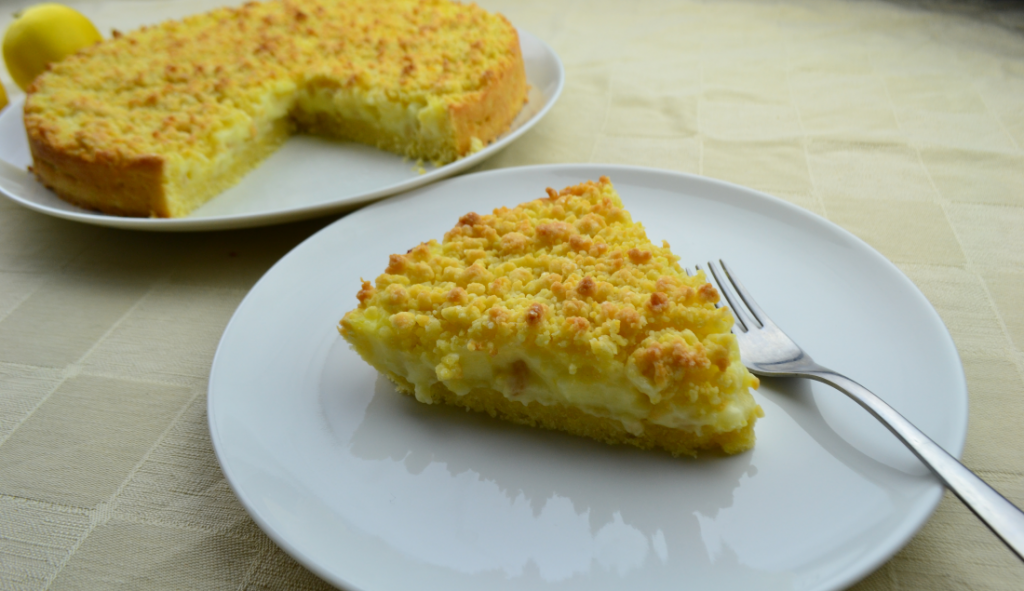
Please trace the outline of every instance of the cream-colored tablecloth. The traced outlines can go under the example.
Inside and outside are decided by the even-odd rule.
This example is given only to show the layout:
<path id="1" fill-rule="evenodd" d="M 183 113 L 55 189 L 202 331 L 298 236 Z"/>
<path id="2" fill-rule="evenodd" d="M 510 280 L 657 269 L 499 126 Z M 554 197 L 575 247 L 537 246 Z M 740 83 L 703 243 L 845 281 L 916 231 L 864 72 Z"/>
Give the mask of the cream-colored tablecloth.
<path id="1" fill-rule="evenodd" d="M 829 0 L 756 1 L 483 1 L 552 45 L 564 61 L 568 81 L 561 100 L 544 121 L 482 169 L 540 163 L 607 162 L 659 167 L 725 179 L 776 195 L 831 220 L 867 241 L 902 269 L 925 293 L 949 327 L 967 371 L 971 416 L 964 461 L 1017 504 L 1024 502 L 1024 43 L 1014 15 L 954 2 L 941 5 Z M 248 517 L 226 484 L 211 448 L 205 413 L 207 373 L 222 330 L 248 289 L 279 258 L 332 219 L 250 230 L 170 235 L 105 229 L 52 219 L 5 200 L 0 201 L 0 589 L 318 589 L 328 587 L 275 546 Z M 856 588 L 884 590 L 1021 589 L 1024 566 L 953 497 L 948 494 L 935 515 L 908 546 Z M 106 33 L 203 10 L 213 1 L 73 2 Z M 6 27 L 13 4 L 2 3 L 0 26 Z M 2 80 L 11 95 L 19 95 L 5 71 Z"/>

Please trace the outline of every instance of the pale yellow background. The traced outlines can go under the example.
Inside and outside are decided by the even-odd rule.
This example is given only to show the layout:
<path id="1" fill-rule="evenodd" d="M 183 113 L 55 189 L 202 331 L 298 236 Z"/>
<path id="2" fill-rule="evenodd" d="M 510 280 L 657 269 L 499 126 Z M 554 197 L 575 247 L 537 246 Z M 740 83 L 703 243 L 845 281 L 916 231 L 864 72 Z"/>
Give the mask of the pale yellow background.
<path id="1" fill-rule="evenodd" d="M 606 162 L 651 166 L 711 176 L 763 190 L 830 219 L 867 241 L 901 268 L 925 293 L 949 327 L 964 362 L 971 396 L 965 462 L 1018 504 L 1024 504 L 1024 35 L 991 11 L 882 2 L 826 0 L 759 1 L 482 1 L 551 44 L 564 60 L 568 82 L 561 100 L 542 123 L 482 168 L 565 162 Z M 249 518 L 227 486 L 212 452 L 205 414 L 207 376 L 220 333 L 248 289 L 279 257 L 332 219 L 245 231 L 172 235 L 107 230 L 49 218 L 0 199 L 0 589 L 320 589 L 328 587 L 278 549 Z M 863 590 L 1017 590 L 1024 586 L 1024 566 L 954 498 L 948 495 L 933 518 L 903 551 L 857 586 Z M 199 11 L 215 1 L 74 1 L 105 33 Z M 6 27 L 13 3 L 0 3 L 0 27 Z M 4 71 L 0 78 L 14 97 L 18 92 Z"/>

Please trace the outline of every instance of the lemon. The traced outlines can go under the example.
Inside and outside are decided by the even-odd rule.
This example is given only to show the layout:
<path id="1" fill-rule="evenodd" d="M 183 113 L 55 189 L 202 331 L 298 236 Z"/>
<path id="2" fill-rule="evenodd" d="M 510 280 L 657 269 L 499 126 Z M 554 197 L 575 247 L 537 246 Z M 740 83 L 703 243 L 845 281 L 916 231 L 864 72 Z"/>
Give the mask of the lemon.
<path id="1" fill-rule="evenodd" d="M 2 83 L 0 83 L 0 111 L 8 104 L 8 98 L 5 90 Z"/>
<path id="2" fill-rule="evenodd" d="M 30 7 L 14 15 L 15 19 L 6 32 L 3 41 L 3 54 L 7 69 L 18 86 L 24 89 L 52 62 L 58 61 L 82 48 L 100 41 L 102 37 L 95 27 L 85 16 L 71 8 L 53 3 L 45 3 Z"/>

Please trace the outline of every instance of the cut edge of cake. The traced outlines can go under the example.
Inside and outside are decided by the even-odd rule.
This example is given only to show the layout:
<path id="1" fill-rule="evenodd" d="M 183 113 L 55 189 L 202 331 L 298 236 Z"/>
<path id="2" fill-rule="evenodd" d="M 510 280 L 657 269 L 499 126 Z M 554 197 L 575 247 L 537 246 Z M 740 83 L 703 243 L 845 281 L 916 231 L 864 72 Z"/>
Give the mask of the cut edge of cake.
<path id="1" fill-rule="evenodd" d="M 559 404 L 542 404 L 536 401 L 524 403 L 509 398 L 497 390 L 476 388 L 464 394 L 457 394 L 440 383 L 432 385 L 426 399 L 417 396 L 414 386 L 402 377 L 388 372 L 386 376 L 394 385 L 397 391 L 429 404 L 447 404 L 486 414 L 493 418 L 531 427 L 563 432 L 613 445 L 624 444 L 647 450 L 661 449 L 675 456 L 696 456 L 701 452 L 720 450 L 726 454 L 737 454 L 753 448 L 756 440 L 754 429 L 755 419 L 763 416 L 763 411 L 758 411 L 753 418 L 742 427 L 726 432 L 706 433 L 676 429 L 641 419 L 637 429 L 625 428 L 620 419 L 589 414 L 575 407 Z"/>

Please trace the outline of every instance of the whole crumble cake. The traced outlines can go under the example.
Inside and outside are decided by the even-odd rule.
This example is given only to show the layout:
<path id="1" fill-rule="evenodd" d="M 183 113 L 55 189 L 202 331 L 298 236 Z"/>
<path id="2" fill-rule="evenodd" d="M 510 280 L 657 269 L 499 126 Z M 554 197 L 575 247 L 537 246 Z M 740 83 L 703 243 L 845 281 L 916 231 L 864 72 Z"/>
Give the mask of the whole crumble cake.
<path id="1" fill-rule="evenodd" d="M 440 0 L 275 0 L 219 10 L 145 28 L 93 45 L 55 64 L 28 87 L 23 118 L 37 178 L 68 202 L 107 213 L 130 216 L 181 217 L 228 188 L 298 131 L 361 142 L 416 159 L 446 164 L 481 148 L 507 130 L 526 101 L 527 83 L 517 32 L 506 19 L 472 5 Z"/>

